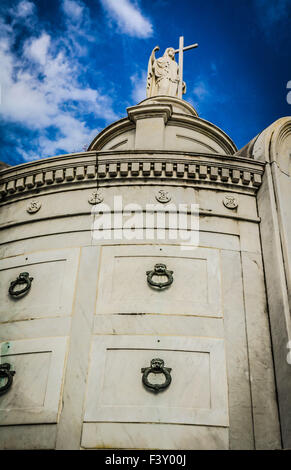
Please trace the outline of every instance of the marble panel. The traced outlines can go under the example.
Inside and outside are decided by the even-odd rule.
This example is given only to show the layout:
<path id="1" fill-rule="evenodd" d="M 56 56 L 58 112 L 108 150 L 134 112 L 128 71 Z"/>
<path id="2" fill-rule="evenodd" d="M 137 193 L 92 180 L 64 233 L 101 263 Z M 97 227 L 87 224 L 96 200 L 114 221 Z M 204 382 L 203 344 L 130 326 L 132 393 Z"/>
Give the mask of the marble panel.
<path id="1" fill-rule="evenodd" d="M 157 313 L 173 315 L 195 315 L 221 317 L 222 313 L 221 284 L 219 250 L 199 248 L 187 252 L 176 246 L 161 246 L 147 245 L 140 246 L 132 245 L 124 246 L 109 246 L 103 247 L 100 268 L 100 277 L 98 289 L 98 299 L 96 313 L 102 314 L 109 313 Z M 164 290 L 151 287 L 147 281 L 147 272 L 153 270 L 156 263 L 165 263 L 168 270 L 173 271 L 174 282 Z"/>
<path id="2" fill-rule="evenodd" d="M 10 389 L 0 397 L 0 421 L 1 425 L 27 424 L 44 423 L 56 423 L 58 418 L 64 369 L 67 340 L 66 338 L 43 338 L 41 339 L 22 340 L 0 343 L 1 353 L 1 363 L 7 363 L 11 364 L 11 370 L 15 371 L 12 385 Z M 6 381 L 5 377 L 1 381 Z"/>
<path id="3" fill-rule="evenodd" d="M 214 338 L 180 337 L 114 336 L 96 336 L 93 340 L 88 381 L 88 386 L 84 422 L 142 422 L 207 425 L 216 426 L 228 426 L 228 408 L 226 374 L 223 340 Z M 171 368 L 172 382 L 167 389 L 157 394 L 148 390 L 143 386 L 141 368 L 149 367 L 152 358 L 162 358 L 165 362 L 165 367 Z M 157 383 L 164 381 L 163 374 L 151 374 L 150 381 Z"/>
<path id="4" fill-rule="evenodd" d="M 35 252 L 20 256 L 8 258 L 0 260 L 0 322 L 9 322 L 31 318 L 57 317 L 71 314 L 73 302 L 78 263 L 79 249 L 73 249 L 69 250 L 64 250 Z M 10 283 L 16 279 L 21 272 L 28 272 L 29 276 L 33 278 L 30 290 L 25 294 L 18 297 L 13 297 L 8 293 Z"/>

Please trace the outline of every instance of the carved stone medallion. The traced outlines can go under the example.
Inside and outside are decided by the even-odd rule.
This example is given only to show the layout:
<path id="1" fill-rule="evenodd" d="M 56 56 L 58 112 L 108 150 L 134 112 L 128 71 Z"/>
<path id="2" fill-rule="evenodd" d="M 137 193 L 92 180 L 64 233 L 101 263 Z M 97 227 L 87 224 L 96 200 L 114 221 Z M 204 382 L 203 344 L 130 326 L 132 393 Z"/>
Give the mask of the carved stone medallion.
<path id="1" fill-rule="evenodd" d="M 228 208 L 229 209 L 234 209 L 238 207 L 238 200 L 232 195 L 225 195 L 223 201 L 224 206 Z"/>
<path id="2" fill-rule="evenodd" d="M 170 202 L 171 198 L 170 193 L 162 189 L 160 190 L 159 190 L 155 197 L 157 201 L 162 203 L 166 203 Z"/>
<path id="3" fill-rule="evenodd" d="M 27 207 L 27 209 L 26 209 L 28 213 L 35 213 L 39 211 L 41 207 L 41 203 L 37 200 L 33 200 L 35 201 L 31 201 Z"/>
<path id="4" fill-rule="evenodd" d="M 100 190 L 95 190 L 97 191 L 93 191 L 91 195 L 89 196 L 88 201 L 90 204 L 95 205 L 93 204 L 98 204 L 102 202 L 103 202 L 104 198 Z"/>

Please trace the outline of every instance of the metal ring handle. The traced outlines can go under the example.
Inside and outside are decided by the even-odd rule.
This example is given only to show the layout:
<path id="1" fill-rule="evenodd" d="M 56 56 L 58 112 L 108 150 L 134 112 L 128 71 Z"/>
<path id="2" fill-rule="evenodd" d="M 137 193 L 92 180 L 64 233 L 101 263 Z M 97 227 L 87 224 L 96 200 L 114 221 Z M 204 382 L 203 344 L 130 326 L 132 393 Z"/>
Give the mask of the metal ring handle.
<path id="1" fill-rule="evenodd" d="M 20 273 L 16 280 L 12 281 L 9 288 L 9 293 L 12 297 L 16 297 L 22 294 L 26 293 L 30 290 L 33 277 L 29 277 L 29 273 L 25 272 L 21 273 Z M 14 290 L 16 286 L 21 284 L 26 284 L 25 287 L 19 290 Z"/>
<path id="2" fill-rule="evenodd" d="M 173 271 L 167 270 L 167 268 L 165 264 L 159 263 L 154 266 L 154 270 L 146 272 L 147 276 L 147 280 L 148 284 L 154 287 L 163 288 L 167 287 L 173 283 Z M 165 276 L 167 277 L 167 281 L 163 282 L 159 282 L 153 281 L 153 276 Z"/>
<path id="3" fill-rule="evenodd" d="M 164 390 L 169 387 L 172 379 L 170 373 L 172 369 L 164 367 L 164 360 L 157 358 L 151 360 L 151 366 L 147 368 L 142 368 L 141 371 L 143 373 L 142 380 L 143 383 L 146 388 L 155 393 L 159 393 L 159 392 Z M 161 384 L 155 384 L 148 381 L 148 375 L 151 373 L 157 374 L 160 373 L 164 374 L 165 378 L 165 382 Z"/>
<path id="4" fill-rule="evenodd" d="M 3 363 L 5 364 L 0 364 L 0 378 L 6 378 L 7 380 L 6 384 L 4 386 L 0 387 L 0 395 L 6 394 L 12 385 L 13 381 L 13 377 L 15 373 L 15 371 L 10 371 L 10 369 L 11 365 L 8 363 Z"/>

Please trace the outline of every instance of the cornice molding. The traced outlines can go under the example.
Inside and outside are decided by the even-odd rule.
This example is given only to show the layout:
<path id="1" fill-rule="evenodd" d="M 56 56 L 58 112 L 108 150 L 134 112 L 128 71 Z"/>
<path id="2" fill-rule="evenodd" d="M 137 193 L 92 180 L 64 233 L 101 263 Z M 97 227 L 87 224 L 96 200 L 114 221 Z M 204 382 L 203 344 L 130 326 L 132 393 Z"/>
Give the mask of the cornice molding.
<path id="1" fill-rule="evenodd" d="M 264 167 L 262 163 L 241 158 L 231 159 L 224 156 L 209 156 L 161 152 L 116 152 L 92 153 L 85 159 L 83 154 L 57 158 L 42 160 L 21 166 L 11 167 L 0 172 L 0 195 L 2 203 L 15 200 L 26 195 L 52 192 L 97 186 L 97 179 L 100 184 L 113 185 L 132 184 L 130 185 L 157 184 L 187 185 L 193 187 L 206 186 L 224 190 L 235 187 L 240 191 L 257 190 L 261 184 Z"/>
<path id="2" fill-rule="evenodd" d="M 171 104 L 161 104 L 155 103 L 157 104 L 149 104 L 142 106 L 135 106 L 127 108 L 127 111 L 129 120 L 135 123 L 140 119 L 155 118 L 159 117 L 163 119 L 166 125 L 173 112 Z"/>
<path id="3" fill-rule="evenodd" d="M 172 105 L 173 110 L 175 113 L 192 115 L 193 116 L 198 116 L 197 112 L 191 104 L 184 100 L 179 98 L 165 95 L 158 95 L 146 99 L 141 101 L 137 106 L 143 106 L 149 104 L 155 104 L 157 103 L 168 104 Z"/>

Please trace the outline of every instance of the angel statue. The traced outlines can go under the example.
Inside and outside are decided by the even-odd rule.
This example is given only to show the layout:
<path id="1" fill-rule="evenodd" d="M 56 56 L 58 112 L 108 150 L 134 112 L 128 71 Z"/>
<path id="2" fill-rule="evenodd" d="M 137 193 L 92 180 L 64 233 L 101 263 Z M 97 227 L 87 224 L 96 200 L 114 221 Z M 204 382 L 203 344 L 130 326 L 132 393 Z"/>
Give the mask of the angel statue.
<path id="1" fill-rule="evenodd" d="M 159 51 L 159 46 L 156 46 L 153 50 L 150 57 L 148 65 L 147 86 L 147 98 L 159 95 L 164 95 L 178 97 L 179 71 L 179 67 L 175 60 L 175 52 L 174 48 L 170 47 L 166 49 L 163 56 L 157 59 L 154 52 Z M 184 81 L 182 87 L 182 92 L 186 94 L 186 85 Z"/>

